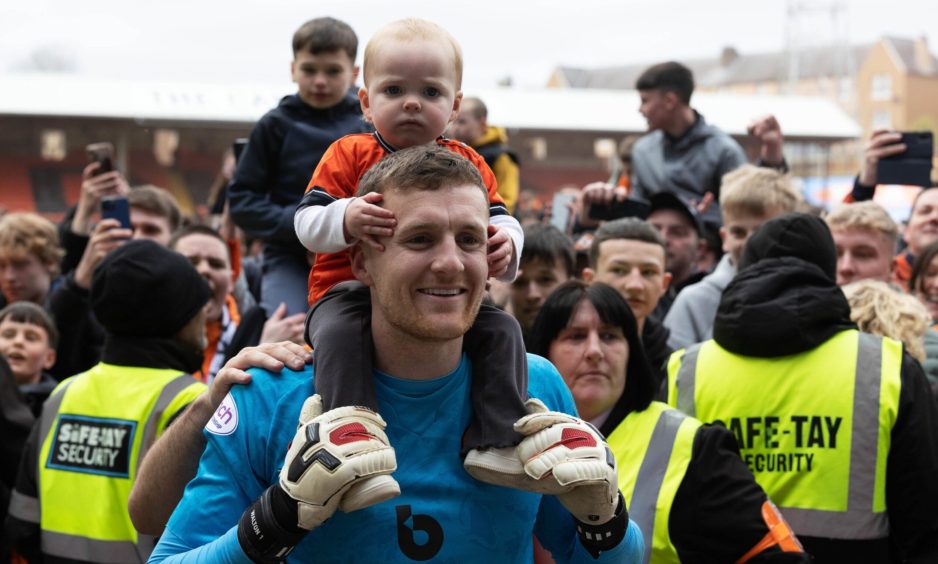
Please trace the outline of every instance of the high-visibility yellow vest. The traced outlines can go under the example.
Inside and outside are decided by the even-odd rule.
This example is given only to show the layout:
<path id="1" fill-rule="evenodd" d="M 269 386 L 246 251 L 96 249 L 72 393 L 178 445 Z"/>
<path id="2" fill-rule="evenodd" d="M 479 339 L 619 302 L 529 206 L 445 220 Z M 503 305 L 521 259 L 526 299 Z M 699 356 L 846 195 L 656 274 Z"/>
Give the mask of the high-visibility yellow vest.
<path id="1" fill-rule="evenodd" d="M 638 524 L 645 542 L 644 563 L 680 563 L 677 552 L 671 541 L 668 527 L 670 512 L 676 493 L 683 479 L 692 456 L 693 440 L 702 423 L 660 402 L 652 402 L 645 410 L 630 413 L 608 437 L 607 441 L 618 463 L 619 487 L 625 498 L 631 519 Z"/>
<path id="2" fill-rule="evenodd" d="M 773 358 L 744 357 L 727 351 L 712 340 L 675 352 L 669 362 L 669 403 L 705 422 L 719 421 L 736 434 L 743 458 L 767 494 L 775 502 L 797 535 L 845 539 L 875 539 L 889 536 L 885 491 L 885 472 L 892 431 L 897 415 L 901 384 L 902 344 L 896 341 L 846 329 L 813 350 L 798 354 Z"/>
<path id="3" fill-rule="evenodd" d="M 39 498 L 37 505 L 42 553 L 85 561 L 106 563 L 145 562 L 153 547 L 153 539 L 137 533 L 130 520 L 127 504 L 139 461 L 175 415 L 205 389 L 204 385 L 177 370 L 128 367 L 101 363 L 84 373 L 63 381 L 46 402 L 40 422 L 40 450 L 37 469 Z"/>

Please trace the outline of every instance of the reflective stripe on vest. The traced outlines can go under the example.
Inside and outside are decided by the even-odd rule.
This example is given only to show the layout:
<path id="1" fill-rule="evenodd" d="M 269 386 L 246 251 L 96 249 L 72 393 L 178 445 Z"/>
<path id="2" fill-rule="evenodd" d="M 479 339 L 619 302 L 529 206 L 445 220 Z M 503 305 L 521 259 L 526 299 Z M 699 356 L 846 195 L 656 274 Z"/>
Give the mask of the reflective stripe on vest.
<path id="1" fill-rule="evenodd" d="M 37 467 L 40 513 L 41 549 L 44 554 L 86 561 L 107 563 L 145 562 L 154 545 L 153 537 L 138 535 L 129 518 L 127 502 L 139 461 L 152 443 L 162 432 L 168 420 L 202 391 L 204 386 L 189 375 L 181 375 L 175 370 L 114 366 L 101 363 L 83 374 L 64 381 L 45 405 L 40 423 L 41 445 Z"/>
<path id="2" fill-rule="evenodd" d="M 691 457 L 694 437 L 701 423 L 660 402 L 652 402 L 644 411 L 630 413 L 612 432 L 607 441 L 617 460 L 619 471 L 619 486 L 626 500 L 631 519 L 638 524 L 643 536 L 645 547 L 643 563 L 679 562 L 677 552 L 670 539 L 668 523 L 673 500 L 686 472 Z"/>
<path id="3" fill-rule="evenodd" d="M 730 353 L 711 340 L 676 353 L 669 363 L 669 402 L 707 421 L 719 420 L 735 432 L 745 461 L 798 535 L 845 539 L 873 539 L 889 536 L 885 499 L 885 466 L 898 407 L 903 346 L 895 341 L 851 330 L 839 333 L 818 347 L 801 354 L 769 359 L 743 357 Z"/>
<path id="4" fill-rule="evenodd" d="M 14 489 L 11 494 L 8 514 L 22 521 L 38 524 L 40 521 L 40 512 L 39 499 L 25 495 Z"/>

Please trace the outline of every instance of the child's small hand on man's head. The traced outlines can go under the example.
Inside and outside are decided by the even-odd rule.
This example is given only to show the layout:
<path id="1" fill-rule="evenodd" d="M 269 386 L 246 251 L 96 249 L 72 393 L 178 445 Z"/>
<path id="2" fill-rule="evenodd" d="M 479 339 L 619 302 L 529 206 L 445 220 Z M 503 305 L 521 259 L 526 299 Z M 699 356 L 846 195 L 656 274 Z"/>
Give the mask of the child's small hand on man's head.
<path id="1" fill-rule="evenodd" d="M 380 251 L 384 251 L 384 246 L 377 240 L 381 237 L 389 237 L 393 235 L 393 228 L 397 225 L 393 212 L 377 205 L 384 199 L 381 193 L 370 193 L 354 199 L 346 209 L 343 224 L 346 241 L 362 240 L 367 244 Z"/>
<path id="2" fill-rule="evenodd" d="M 489 269 L 489 278 L 497 278 L 506 272 L 512 259 L 513 249 L 513 245 L 510 237 L 505 230 L 490 224 L 488 227 L 488 253 L 487 257 Z"/>

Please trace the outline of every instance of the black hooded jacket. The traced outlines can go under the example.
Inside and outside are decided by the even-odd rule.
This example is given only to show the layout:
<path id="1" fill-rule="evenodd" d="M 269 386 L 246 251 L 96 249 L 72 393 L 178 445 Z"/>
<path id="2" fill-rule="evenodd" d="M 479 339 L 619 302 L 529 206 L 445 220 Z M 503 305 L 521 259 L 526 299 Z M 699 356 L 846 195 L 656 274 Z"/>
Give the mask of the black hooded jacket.
<path id="1" fill-rule="evenodd" d="M 740 272 L 724 291 L 714 324 L 714 339 L 720 346 L 738 355 L 766 358 L 795 354 L 812 350 L 843 330 L 857 328 L 850 318 L 849 304 L 835 281 L 836 253 L 831 235 L 821 219 L 801 214 L 790 214 L 766 223 L 748 242 L 740 262 Z M 892 431 L 886 473 L 886 493 L 891 538 L 865 541 L 847 541 L 799 536 L 806 549 L 819 562 L 938 562 L 938 418 L 927 381 L 918 362 L 904 352 L 900 377 L 901 387 L 897 420 Z"/>
<path id="2" fill-rule="evenodd" d="M 282 98 L 278 106 L 262 117 L 254 127 L 228 190 L 231 214 L 237 225 L 250 235 L 261 238 L 281 252 L 305 261 L 306 253 L 296 236 L 293 223 L 295 210 L 319 161 L 326 150 L 333 142 L 347 134 L 364 132 L 368 130 L 361 116 L 360 103 L 351 90 L 342 102 L 330 108 L 319 110 L 308 105 L 296 94 Z"/>

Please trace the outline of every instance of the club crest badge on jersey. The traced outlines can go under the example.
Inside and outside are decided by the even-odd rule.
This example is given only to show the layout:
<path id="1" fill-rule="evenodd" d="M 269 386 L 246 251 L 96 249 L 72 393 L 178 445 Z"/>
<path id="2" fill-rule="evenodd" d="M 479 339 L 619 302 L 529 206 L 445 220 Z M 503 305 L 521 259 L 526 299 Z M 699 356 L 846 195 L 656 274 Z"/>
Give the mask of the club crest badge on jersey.
<path id="1" fill-rule="evenodd" d="M 206 425 L 205 429 L 210 433 L 223 436 L 232 434 L 238 428 L 238 412 L 237 407 L 232 397 L 229 392 L 223 400 L 209 421 Z"/>

